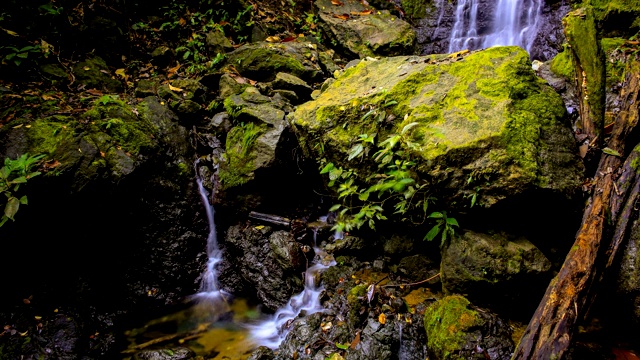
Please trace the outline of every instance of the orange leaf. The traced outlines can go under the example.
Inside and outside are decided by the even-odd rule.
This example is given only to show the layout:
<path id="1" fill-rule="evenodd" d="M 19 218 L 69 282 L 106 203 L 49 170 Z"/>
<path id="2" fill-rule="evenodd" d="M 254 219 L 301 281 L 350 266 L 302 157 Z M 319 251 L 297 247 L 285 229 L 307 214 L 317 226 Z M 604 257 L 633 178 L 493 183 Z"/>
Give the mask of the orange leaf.
<path id="1" fill-rule="evenodd" d="M 179 20 L 179 24 L 182 26 L 185 26 L 187 22 L 184 18 L 180 18 Z"/>
<path id="2" fill-rule="evenodd" d="M 360 340 L 360 332 L 359 330 L 356 334 L 356 336 L 352 342 L 351 341 L 350 347 L 351 349 L 355 349 L 358 344 L 359 344 Z"/>
<path id="3" fill-rule="evenodd" d="M 351 17 L 347 14 L 333 14 L 333 17 L 338 18 L 343 20 L 347 20 Z"/>
<path id="4" fill-rule="evenodd" d="M 381 313 L 378 318 L 379 323 L 381 324 L 385 324 L 386 322 L 386 317 L 384 313 Z"/>
<path id="5" fill-rule="evenodd" d="M 181 65 L 179 62 L 175 67 L 169 68 L 167 72 L 167 75 L 169 78 L 175 75 L 178 70 L 180 69 Z"/>
<path id="6" fill-rule="evenodd" d="M 345 4 L 343 3 L 339 0 L 331 0 L 331 3 L 334 5 L 338 6 L 342 6 Z"/>

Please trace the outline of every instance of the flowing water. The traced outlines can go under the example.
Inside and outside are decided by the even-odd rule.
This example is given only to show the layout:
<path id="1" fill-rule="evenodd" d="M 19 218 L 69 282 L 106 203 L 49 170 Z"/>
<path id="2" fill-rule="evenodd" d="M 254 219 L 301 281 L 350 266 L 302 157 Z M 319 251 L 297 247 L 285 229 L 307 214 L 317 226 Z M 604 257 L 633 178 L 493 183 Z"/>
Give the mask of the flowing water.
<path id="1" fill-rule="evenodd" d="M 277 310 L 273 315 L 262 321 L 256 324 L 249 326 L 253 341 L 259 345 L 268 347 L 272 349 L 277 349 L 280 344 L 285 338 L 289 329 L 286 327 L 290 321 L 296 318 L 303 310 L 307 316 L 324 310 L 319 298 L 323 288 L 317 284 L 316 280 L 319 274 L 331 266 L 335 265 L 334 259 L 316 246 L 316 234 L 314 231 L 314 249 L 316 256 L 317 262 L 307 269 L 305 273 L 305 285 L 303 291 L 291 298 L 287 305 Z"/>
<path id="2" fill-rule="evenodd" d="M 209 228 L 207 243 L 207 249 L 208 261 L 206 270 L 201 281 L 200 291 L 193 296 L 196 301 L 204 306 L 210 307 L 219 311 L 224 309 L 228 306 L 227 300 L 231 295 L 219 289 L 216 266 L 222 259 L 222 252 L 219 247 L 217 237 L 214 215 L 214 209 L 209 198 L 209 193 L 205 188 L 199 172 L 198 165 L 199 161 L 197 159 L 194 165 L 197 177 L 196 178 L 200 196 L 206 211 Z"/>
<path id="3" fill-rule="evenodd" d="M 490 12 L 494 14 L 488 29 L 479 29 L 478 9 L 480 5 L 480 0 L 458 0 L 456 8 L 454 25 L 451 32 L 448 52 L 452 53 L 466 49 L 473 50 L 500 45 L 517 45 L 530 52 L 538 31 L 538 26 L 541 20 L 542 0 L 487 0 L 496 2 Z"/>

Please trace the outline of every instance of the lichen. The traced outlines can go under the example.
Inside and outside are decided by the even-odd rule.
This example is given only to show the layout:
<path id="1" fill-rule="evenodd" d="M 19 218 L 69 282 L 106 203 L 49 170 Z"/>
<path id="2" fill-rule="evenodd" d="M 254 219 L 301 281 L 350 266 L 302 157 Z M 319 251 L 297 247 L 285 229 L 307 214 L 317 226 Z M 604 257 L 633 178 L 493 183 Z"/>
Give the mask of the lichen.
<path id="1" fill-rule="evenodd" d="M 481 325 L 482 321 L 478 316 L 476 311 L 469 308 L 470 302 L 465 298 L 459 295 L 452 295 L 443 298 L 436 302 L 426 309 L 424 316 L 424 325 L 427 336 L 427 343 L 429 348 L 437 354 L 439 359 L 443 360 L 456 359 L 463 359 L 457 353 L 466 340 L 467 333 L 471 328 Z"/>

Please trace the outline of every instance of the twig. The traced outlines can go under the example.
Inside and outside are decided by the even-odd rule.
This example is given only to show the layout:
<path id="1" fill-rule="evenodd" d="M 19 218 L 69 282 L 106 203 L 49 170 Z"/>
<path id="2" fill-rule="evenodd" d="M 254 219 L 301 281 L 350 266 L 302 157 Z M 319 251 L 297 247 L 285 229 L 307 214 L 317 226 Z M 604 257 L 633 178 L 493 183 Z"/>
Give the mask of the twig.
<path id="1" fill-rule="evenodd" d="M 437 273 L 437 274 L 429 278 L 428 279 L 413 283 L 405 284 L 399 284 L 385 285 L 382 287 L 395 287 L 410 286 L 417 285 L 428 282 L 440 276 L 440 273 Z"/>

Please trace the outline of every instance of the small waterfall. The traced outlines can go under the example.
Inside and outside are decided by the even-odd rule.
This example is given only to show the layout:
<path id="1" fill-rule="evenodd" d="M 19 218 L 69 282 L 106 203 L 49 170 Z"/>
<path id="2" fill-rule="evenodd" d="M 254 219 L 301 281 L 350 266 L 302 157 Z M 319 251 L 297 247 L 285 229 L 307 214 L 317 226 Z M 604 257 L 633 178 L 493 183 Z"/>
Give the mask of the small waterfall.
<path id="1" fill-rule="evenodd" d="M 225 296 L 230 295 L 219 288 L 216 266 L 222 259 L 222 252 L 218 245 L 216 229 L 214 218 L 214 210 L 213 206 L 209 200 L 209 193 L 205 188 L 198 168 L 199 158 L 194 164 L 196 175 L 196 179 L 200 196 L 206 211 L 209 227 L 209 231 L 207 241 L 207 249 L 208 261 L 206 270 L 202 277 L 200 288 L 199 292 L 193 296 L 196 301 L 210 306 L 214 308 L 220 308 L 221 305 L 227 306 Z"/>
<path id="2" fill-rule="evenodd" d="M 286 327 L 290 321 L 296 318 L 303 310 L 307 316 L 324 310 L 319 299 L 320 294 L 324 288 L 316 284 L 316 280 L 319 274 L 331 266 L 336 265 L 332 257 L 329 261 L 325 260 L 329 257 L 326 253 L 316 246 L 316 233 L 314 230 L 314 249 L 316 256 L 319 260 L 305 271 L 305 285 L 303 291 L 291 298 L 286 306 L 279 309 L 271 316 L 267 319 L 255 325 L 248 325 L 254 342 L 258 345 L 268 347 L 272 349 L 277 349 L 288 333 L 289 329 Z"/>
<path id="3" fill-rule="evenodd" d="M 530 52 L 533 43 L 537 35 L 542 7 L 542 0 L 498 0 L 494 8 L 489 10 L 494 14 L 488 34 L 482 33 L 478 27 L 478 21 L 477 17 L 479 0 L 458 0 L 456 11 L 456 19 L 450 36 L 449 53 L 466 49 L 473 50 L 499 45 L 518 45 Z"/>

